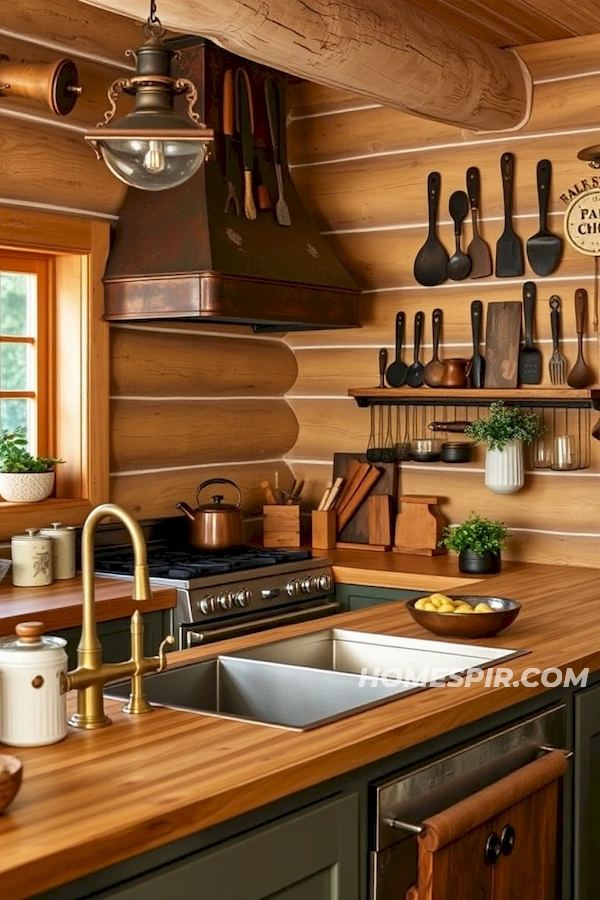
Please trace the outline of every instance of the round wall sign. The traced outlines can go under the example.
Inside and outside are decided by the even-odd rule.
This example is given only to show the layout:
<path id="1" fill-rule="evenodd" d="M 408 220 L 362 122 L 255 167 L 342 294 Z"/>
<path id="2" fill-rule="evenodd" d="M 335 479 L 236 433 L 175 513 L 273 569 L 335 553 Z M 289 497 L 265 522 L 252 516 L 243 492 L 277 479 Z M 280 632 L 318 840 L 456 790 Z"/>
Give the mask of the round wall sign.
<path id="1" fill-rule="evenodd" d="M 567 240 L 573 247 L 583 253 L 600 257 L 600 188 L 584 192 L 573 199 L 565 212 L 564 229 Z"/>

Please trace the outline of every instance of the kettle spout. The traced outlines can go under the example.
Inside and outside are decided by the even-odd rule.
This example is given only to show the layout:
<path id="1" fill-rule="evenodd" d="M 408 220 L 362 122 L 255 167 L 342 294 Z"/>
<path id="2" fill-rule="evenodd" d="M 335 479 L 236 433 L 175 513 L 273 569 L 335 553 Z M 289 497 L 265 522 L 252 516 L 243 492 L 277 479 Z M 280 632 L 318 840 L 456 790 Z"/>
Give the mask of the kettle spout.
<path id="1" fill-rule="evenodd" d="M 185 502 L 181 502 L 176 504 L 176 508 L 182 510 L 186 516 L 191 520 L 189 521 L 194 521 L 195 515 L 194 517 L 194 512 L 189 505 Z"/>

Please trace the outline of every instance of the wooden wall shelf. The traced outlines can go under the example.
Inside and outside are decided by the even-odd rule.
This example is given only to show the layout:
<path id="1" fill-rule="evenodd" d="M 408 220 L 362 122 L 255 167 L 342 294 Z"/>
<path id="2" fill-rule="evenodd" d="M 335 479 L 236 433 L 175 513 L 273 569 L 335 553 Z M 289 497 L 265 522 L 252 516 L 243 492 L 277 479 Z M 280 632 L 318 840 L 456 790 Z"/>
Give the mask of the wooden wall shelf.
<path id="1" fill-rule="evenodd" d="M 483 389 L 419 388 L 375 388 L 349 389 L 348 394 L 356 400 L 358 406 L 363 407 L 392 404 L 418 406 L 485 406 L 495 400 L 505 400 L 507 404 L 528 407 L 575 407 L 600 409 L 600 388 L 583 389 L 559 388 L 520 389 L 509 390 Z"/>

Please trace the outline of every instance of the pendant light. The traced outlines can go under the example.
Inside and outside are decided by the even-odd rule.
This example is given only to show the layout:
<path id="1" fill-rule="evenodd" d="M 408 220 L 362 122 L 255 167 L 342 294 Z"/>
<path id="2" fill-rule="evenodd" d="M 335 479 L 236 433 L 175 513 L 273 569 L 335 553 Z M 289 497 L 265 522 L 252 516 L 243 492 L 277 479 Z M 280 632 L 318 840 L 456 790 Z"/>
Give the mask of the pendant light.
<path id="1" fill-rule="evenodd" d="M 193 176 L 203 162 L 207 153 L 207 146 L 214 137 L 214 132 L 206 127 L 193 109 L 198 97 L 195 85 L 187 78 L 171 78 L 171 60 L 180 54 L 170 49 L 162 40 L 165 31 L 156 15 L 156 3 L 151 0 L 150 14 L 141 31 L 147 42 L 135 50 L 127 50 L 125 55 L 134 57 L 136 64 L 135 77 L 119 79 L 112 83 L 107 93 L 111 108 L 104 113 L 104 121 L 83 137 L 92 145 L 98 158 L 103 160 L 114 175 L 127 184 L 142 190 L 164 190 L 181 184 Z M 111 125 L 116 109 L 117 97 L 121 92 L 135 97 L 134 111 Z M 187 120 L 179 115 L 173 108 L 174 95 L 184 94 L 187 102 Z"/>
<path id="2" fill-rule="evenodd" d="M 583 149 L 577 154 L 578 159 L 585 161 L 593 168 L 600 168 L 600 145 L 594 145 Z"/>

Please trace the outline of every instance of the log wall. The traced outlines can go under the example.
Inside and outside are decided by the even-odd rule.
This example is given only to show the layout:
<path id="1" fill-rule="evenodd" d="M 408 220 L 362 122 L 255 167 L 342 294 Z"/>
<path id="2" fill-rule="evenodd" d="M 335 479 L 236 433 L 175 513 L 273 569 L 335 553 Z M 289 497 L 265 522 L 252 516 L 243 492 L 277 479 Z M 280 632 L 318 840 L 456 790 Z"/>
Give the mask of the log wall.
<path id="1" fill-rule="evenodd" d="M 493 250 L 504 226 L 500 158 L 505 150 L 516 154 L 515 227 L 524 242 L 539 229 L 535 167 L 540 158 L 550 158 L 553 167 L 549 228 L 561 235 L 566 204 L 560 196 L 594 174 L 576 155 L 582 147 L 600 142 L 598 104 L 600 36 L 520 47 L 519 53 L 532 72 L 534 83 L 532 118 L 522 131 L 500 134 L 473 133 L 410 116 L 374 104 L 359 96 L 306 83 L 293 87 L 289 136 L 293 178 L 301 195 L 342 260 L 363 288 L 360 331 L 288 335 L 298 363 L 298 378 L 288 397 L 299 421 L 299 438 L 288 459 L 297 477 L 306 477 L 314 502 L 331 476 L 331 458 L 334 451 L 364 452 L 369 438 L 370 414 L 347 397 L 347 389 L 374 386 L 378 383 L 378 350 L 385 345 L 392 360 L 395 313 L 402 308 L 408 317 L 404 361 L 411 362 L 414 311 L 423 310 L 427 318 L 421 360 L 431 359 L 431 311 L 438 306 L 444 311 L 441 357 L 471 356 L 470 303 L 477 299 L 488 301 L 521 300 L 524 281 L 535 280 L 538 293 L 535 334 L 544 358 L 544 386 L 549 385 L 547 362 L 552 351 L 548 299 L 553 293 L 561 296 L 563 311 L 563 350 L 570 368 L 576 360 L 576 344 L 573 301 L 575 288 L 585 287 L 590 295 L 584 354 L 598 376 L 598 298 L 597 260 L 566 246 L 559 268 L 548 277 L 538 278 L 526 264 L 524 277 L 453 281 L 429 289 L 414 280 L 413 262 L 427 235 L 427 175 L 439 170 L 442 181 L 438 234 L 451 255 L 454 249 L 453 225 L 447 209 L 451 192 L 465 189 L 466 168 L 476 164 L 482 173 L 480 231 Z M 483 482 L 483 450 L 479 447 L 474 462 L 464 465 L 401 463 L 400 492 L 438 495 L 447 520 L 458 523 L 472 511 L 504 520 L 513 532 L 507 556 L 534 561 L 579 563 L 600 566 L 600 444 L 591 439 L 591 466 L 570 473 L 528 468 L 524 490 L 504 497 L 487 490 Z M 429 414 L 415 412 L 408 421 L 412 436 L 434 418 L 444 418 L 438 407 Z M 448 409 L 448 418 L 465 418 L 466 408 Z M 471 236 L 470 219 L 466 221 L 463 249 Z M 398 429 L 403 437 L 407 423 L 401 410 Z"/>
<path id="2" fill-rule="evenodd" d="M 186 324 L 155 327 L 111 325 L 110 444 L 110 499 L 144 518 L 179 515 L 174 505 L 182 499 L 192 503 L 197 485 L 210 477 L 230 477 L 242 490 L 246 515 L 260 514 L 264 498 L 259 481 L 279 475 L 282 488 L 291 486 L 291 471 L 284 458 L 296 441 L 298 430 L 295 416 L 284 396 L 298 375 L 293 353 L 280 336 L 256 338 L 249 328 Z M 18 4 L 6 4 L 0 24 L 0 51 L 14 61 L 51 64 L 66 55 L 76 63 L 83 92 L 70 116 L 57 117 L 42 103 L 3 92 L 0 101 L 0 215 L 4 237 L 22 248 L 31 246 L 31 236 L 18 227 L 14 209 L 25 207 L 38 212 L 50 246 L 57 227 L 52 214 L 65 211 L 75 216 L 115 221 L 126 189 L 93 154 L 81 135 L 100 120 L 108 106 L 107 89 L 114 79 L 130 73 L 132 66 L 124 51 L 143 42 L 139 23 L 72 0 L 55 0 L 50 8 L 39 0 L 26 0 Z M 119 97 L 118 117 L 129 110 L 127 98 Z"/>

